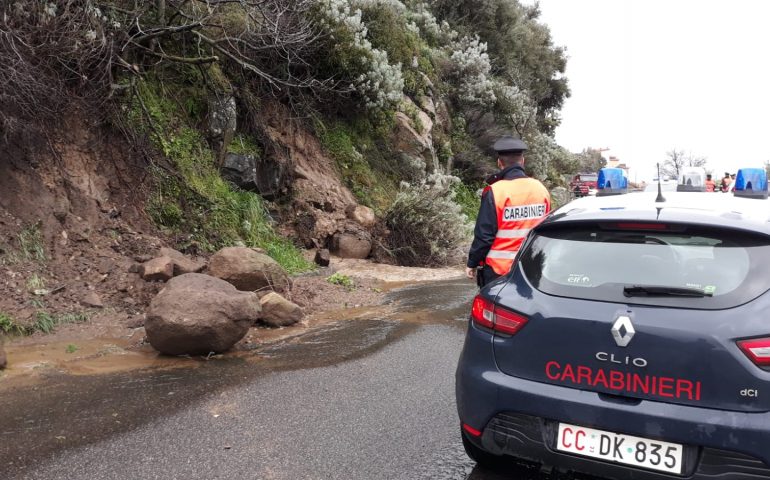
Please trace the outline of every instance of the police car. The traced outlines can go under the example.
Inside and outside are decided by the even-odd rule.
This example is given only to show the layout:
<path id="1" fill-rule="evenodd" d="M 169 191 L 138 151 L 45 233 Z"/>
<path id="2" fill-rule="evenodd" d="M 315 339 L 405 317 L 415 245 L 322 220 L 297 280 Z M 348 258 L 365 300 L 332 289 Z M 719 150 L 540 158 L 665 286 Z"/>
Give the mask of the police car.
<path id="1" fill-rule="evenodd" d="M 511 273 L 483 288 L 474 300 L 466 338 L 456 374 L 456 395 L 463 442 L 468 454 L 480 464 L 498 463 L 501 458 L 513 457 L 563 471 L 581 472 L 616 479 L 770 479 L 770 206 L 764 169 L 739 170 L 734 196 L 684 192 L 623 194 L 622 178 L 609 171 L 597 197 L 580 198 L 555 211 L 530 233 Z"/>

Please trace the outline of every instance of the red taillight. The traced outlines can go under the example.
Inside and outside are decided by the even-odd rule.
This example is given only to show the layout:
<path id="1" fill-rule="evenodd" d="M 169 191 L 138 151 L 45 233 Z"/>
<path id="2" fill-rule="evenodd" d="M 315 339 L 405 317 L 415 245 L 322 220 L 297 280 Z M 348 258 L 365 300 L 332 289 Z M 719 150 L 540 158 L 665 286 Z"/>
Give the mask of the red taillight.
<path id="1" fill-rule="evenodd" d="M 770 338 L 762 338 L 756 339 L 738 341 L 737 344 L 746 355 L 758 366 L 770 366 Z"/>
<path id="2" fill-rule="evenodd" d="M 482 432 L 476 429 L 475 429 L 467 424 L 463 423 L 462 426 L 463 430 L 467 432 L 469 434 L 475 437 L 480 437 L 482 434 Z"/>
<path id="3" fill-rule="evenodd" d="M 527 322 L 527 318 L 494 304 L 490 301 L 478 295 L 474 300 L 471 312 L 472 319 L 478 324 L 484 327 L 492 329 L 501 333 L 511 335 L 516 334 Z"/>

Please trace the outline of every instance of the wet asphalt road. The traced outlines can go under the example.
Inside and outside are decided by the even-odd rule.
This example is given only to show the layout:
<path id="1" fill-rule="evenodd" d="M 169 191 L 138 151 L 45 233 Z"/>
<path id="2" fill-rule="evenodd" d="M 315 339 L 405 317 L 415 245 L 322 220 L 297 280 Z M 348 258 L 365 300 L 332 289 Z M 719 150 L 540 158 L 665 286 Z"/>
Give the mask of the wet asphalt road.
<path id="1" fill-rule="evenodd" d="M 548 478 L 533 470 L 513 465 L 499 473 L 481 471 L 466 457 L 461 446 L 454 402 L 454 371 L 463 340 L 465 317 L 475 289 L 463 282 L 446 282 L 393 293 L 393 313 L 385 317 L 341 322 L 256 352 L 257 357 L 198 361 L 191 368 L 89 377 L 50 376 L 42 385 L 13 391 L 0 391 L 0 478 L 7 479 L 403 479 L 537 480 Z"/>

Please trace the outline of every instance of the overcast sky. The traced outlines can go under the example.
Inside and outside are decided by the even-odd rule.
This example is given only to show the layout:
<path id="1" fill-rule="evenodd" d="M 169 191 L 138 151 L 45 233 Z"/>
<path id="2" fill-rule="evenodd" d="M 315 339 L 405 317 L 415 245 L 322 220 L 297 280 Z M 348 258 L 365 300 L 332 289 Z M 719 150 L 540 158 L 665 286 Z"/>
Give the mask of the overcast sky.
<path id="1" fill-rule="evenodd" d="M 541 0 L 542 21 L 550 27 L 556 45 L 566 46 L 569 59 L 566 72 L 572 93 L 562 109 L 563 122 L 556 132 L 556 141 L 573 152 L 589 146 L 610 148 L 612 153 L 631 166 L 630 179 L 650 180 L 656 161 L 663 161 L 666 151 L 675 147 L 709 159 L 707 167 L 717 172 L 734 171 L 741 166 L 762 166 L 765 160 L 770 160 L 770 77 L 770 2 L 758 0 L 709 1 L 699 0 Z"/>

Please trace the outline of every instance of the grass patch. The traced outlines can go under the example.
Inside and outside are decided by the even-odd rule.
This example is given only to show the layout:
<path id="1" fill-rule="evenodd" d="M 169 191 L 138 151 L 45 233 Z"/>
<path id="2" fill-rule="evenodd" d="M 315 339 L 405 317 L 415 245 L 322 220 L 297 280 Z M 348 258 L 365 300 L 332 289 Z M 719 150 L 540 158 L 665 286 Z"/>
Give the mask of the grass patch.
<path id="1" fill-rule="evenodd" d="M 313 265 L 303 258 L 298 248 L 289 241 L 275 233 L 269 216 L 261 198 L 256 194 L 237 189 L 221 178 L 215 163 L 214 155 L 199 132 L 187 123 L 184 113 L 172 99 L 171 93 L 165 90 L 160 82 L 150 80 L 141 83 L 138 91 L 154 127 L 145 130 L 165 156 L 173 162 L 179 176 L 159 168 L 154 169 L 156 188 L 149 200 L 147 208 L 149 214 L 156 224 L 174 232 L 187 234 L 190 242 L 195 242 L 205 250 L 212 251 L 239 243 L 264 249 L 291 274 L 314 269 Z M 259 146 L 251 138 L 241 136 L 234 142 L 236 149 L 249 154 L 260 154 Z M 142 108 L 138 101 L 134 108 Z"/>
<path id="2" fill-rule="evenodd" d="M 462 213 L 468 218 L 470 222 L 475 223 L 479 210 L 481 202 L 481 197 L 478 191 L 479 187 L 462 183 L 458 183 L 453 186 L 453 190 L 455 195 L 454 200 L 461 208 Z"/>
<path id="3" fill-rule="evenodd" d="M 359 129 L 355 129 L 346 123 L 338 122 L 328 127 L 321 124 L 316 124 L 316 130 L 323 147 L 336 163 L 344 183 L 352 192 L 360 204 L 370 207 L 379 214 L 386 210 L 395 198 L 396 183 L 393 179 L 396 174 L 392 170 L 388 172 L 389 162 L 383 153 L 384 148 L 374 139 L 379 135 L 371 125 L 360 125 L 367 121 L 358 119 Z"/>
<path id="4" fill-rule="evenodd" d="M 48 260 L 45 250 L 43 237 L 39 223 L 25 227 L 16 237 L 17 248 L 5 248 L 5 252 L 0 259 L 2 264 L 14 264 L 22 262 L 31 262 L 44 263 Z"/>
<path id="5" fill-rule="evenodd" d="M 26 283 L 27 290 L 31 292 L 35 292 L 36 291 L 45 289 L 45 283 L 44 279 L 35 273 L 31 275 L 28 279 Z"/>
<path id="6" fill-rule="evenodd" d="M 78 351 L 79 349 L 79 347 L 77 345 L 73 344 L 68 344 L 65 349 L 65 352 L 69 354 L 72 354 Z"/>
<path id="7" fill-rule="evenodd" d="M 25 328 L 17 323 L 15 321 L 11 315 L 1 312 L 0 313 L 0 332 L 6 335 L 23 335 L 25 332 Z"/>
<path id="8" fill-rule="evenodd" d="M 13 336 L 22 336 L 31 335 L 37 332 L 46 333 L 51 333 L 58 325 L 86 322 L 90 317 L 88 313 L 84 312 L 74 312 L 59 314 L 52 314 L 44 310 L 36 311 L 33 324 L 27 325 L 18 324 L 13 317 L 8 314 L 0 312 L 0 333 Z"/>
<path id="9" fill-rule="evenodd" d="M 339 273 L 335 273 L 330 276 L 326 278 L 326 281 L 330 283 L 330 284 L 342 286 L 348 289 L 348 290 L 352 290 L 355 286 L 354 282 L 349 276 Z"/>

